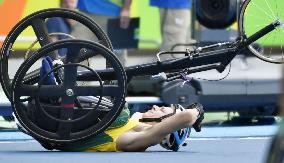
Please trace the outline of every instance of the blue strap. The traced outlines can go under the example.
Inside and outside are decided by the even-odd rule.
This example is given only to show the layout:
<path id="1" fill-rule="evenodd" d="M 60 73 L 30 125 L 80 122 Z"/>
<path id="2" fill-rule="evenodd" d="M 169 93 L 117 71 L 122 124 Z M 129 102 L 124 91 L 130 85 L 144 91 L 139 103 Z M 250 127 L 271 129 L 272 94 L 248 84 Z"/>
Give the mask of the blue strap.
<path id="1" fill-rule="evenodd" d="M 189 134 L 191 130 L 190 128 L 186 128 L 186 132 L 185 130 L 186 133 L 182 135 L 182 136 L 181 138 L 177 131 L 175 133 L 174 131 L 174 136 L 177 144 L 178 146 L 183 144 Z"/>
<path id="2" fill-rule="evenodd" d="M 45 58 L 42 61 L 42 66 L 40 70 L 40 79 L 41 79 L 48 73 L 53 69 L 52 59 L 49 56 Z M 54 74 L 53 72 L 51 73 L 46 77 L 42 83 L 44 85 L 56 85 L 55 76 L 54 78 Z"/>
<path id="3" fill-rule="evenodd" d="M 50 67 L 53 68 L 53 59 L 51 57 L 48 56 L 45 58 L 48 62 Z"/>

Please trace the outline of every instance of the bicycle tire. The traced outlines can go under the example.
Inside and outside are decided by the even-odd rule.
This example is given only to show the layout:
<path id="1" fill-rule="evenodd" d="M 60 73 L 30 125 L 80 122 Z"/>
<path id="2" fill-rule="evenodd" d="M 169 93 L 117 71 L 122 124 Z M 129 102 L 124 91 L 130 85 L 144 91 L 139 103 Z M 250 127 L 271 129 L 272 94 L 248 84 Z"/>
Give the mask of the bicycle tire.
<path id="1" fill-rule="evenodd" d="M 284 15 L 282 11 L 284 4 L 281 0 L 275 0 L 271 1 L 265 0 L 245 0 L 242 5 L 238 21 L 239 31 L 240 35 L 244 40 L 252 35 L 257 31 L 277 20 L 284 21 Z M 267 62 L 281 64 L 279 63 L 284 63 L 284 29 L 282 25 L 271 32 L 261 38 L 255 42 L 258 46 L 249 45 L 248 48 L 255 56 Z"/>

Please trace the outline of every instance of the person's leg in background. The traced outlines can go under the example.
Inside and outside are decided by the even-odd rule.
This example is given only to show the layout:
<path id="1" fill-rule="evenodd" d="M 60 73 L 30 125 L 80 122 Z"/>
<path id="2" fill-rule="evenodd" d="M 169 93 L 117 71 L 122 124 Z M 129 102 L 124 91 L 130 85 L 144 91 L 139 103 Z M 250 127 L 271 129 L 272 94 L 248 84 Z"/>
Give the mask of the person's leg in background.
<path id="1" fill-rule="evenodd" d="M 97 37 L 88 29 L 83 25 L 79 23 L 72 29 L 72 35 L 77 38 L 80 39 L 84 39 L 92 41 L 98 41 Z M 111 19 L 116 18 L 116 17 L 101 15 L 96 14 L 84 13 L 85 14 L 94 20 L 103 30 L 107 35 L 107 23 L 109 19 Z M 125 49 L 114 49 L 114 52 L 122 64 L 124 67 L 127 59 L 127 50 Z"/>
<path id="2" fill-rule="evenodd" d="M 186 43 L 190 40 L 188 40 L 188 36 L 190 36 L 190 29 L 189 29 L 191 21 L 191 14 L 189 9 L 178 9 L 160 8 L 161 31 L 162 38 L 162 42 L 160 50 L 163 51 L 169 51 L 172 47 L 174 45 L 178 43 Z M 183 51 L 186 49 L 183 47 L 178 47 L 178 48 L 174 50 L 178 51 L 180 50 Z"/>
<path id="3" fill-rule="evenodd" d="M 92 31 L 91 31 L 83 25 L 79 23 L 78 23 L 73 27 L 72 31 L 72 35 L 77 38 L 80 39 L 84 39 L 92 41 L 98 41 L 97 37 L 94 35 Z M 82 12 L 86 15 L 95 21 L 104 31 L 107 35 L 107 23 L 108 19 L 113 18 L 113 17 L 106 16 L 102 15 L 93 14 Z"/>

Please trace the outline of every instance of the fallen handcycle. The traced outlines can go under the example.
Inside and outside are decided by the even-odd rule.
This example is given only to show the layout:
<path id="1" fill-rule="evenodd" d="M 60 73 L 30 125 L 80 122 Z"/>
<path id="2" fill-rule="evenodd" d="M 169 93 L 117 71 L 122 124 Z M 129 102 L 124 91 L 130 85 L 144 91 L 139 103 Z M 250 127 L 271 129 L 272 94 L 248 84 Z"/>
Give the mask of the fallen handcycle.
<path id="1" fill-rule="evenodd" d="M 123 67 L 113 52 L 113 48 L 107 36 L 94 21 L 79 12 L 63 9 L 48 9 L 36 12 L 20 21 L 11 31 L 6 38 L 1 51 L 0 74 L 1 83 L 4 91 L 12 105 L 14 113 L 22 128 L 22 130 L 27 132 L 34 138 L 43 144 L 66 144 L 87 139 L 105 130 L 117 117 L 125 105 L 127 83 L 135 76 L 154 75 L 164 72 L 160 77 L 168 81 L 179 79 L 188 80 L 188 75 L 193 73 L 215 69 L 222 73 L 235 56 L 243 50 L 247 48 L 251 50 L 256 56 L 265 61 L 273 63 L 283 63 L 284 57 L 282 45 L 280 45 L 281 55 L 272 55 L 272 48 L 268 48 L 269 54 L 267 55 L 250 45 L 259 40 L 264 40 L 272 36 L 281 37 L 282 30 L 283 26 L 278 14 L 272 15 L 267 15 L 267 11 L 272 10 L 268 5 L 269 10 L 262 12 L 270 19 L 265 19 L 257 32 L 251 31 L 247 21 L 252 21 L 249 17 L 251 9 L 254 5 L 254 0 L 246 0 L 242 7 L 239 19 L 239 25 L 240 35 L 235 41 L 220 43 L 202 47 L 198 47 L 193 50 L 161 52 L 157 54 L 157 61 L 149 63 L 127 67 Z M 50 41 L 51 34 L 46 31 L 45 20 L 53 17 L 61 17 L 67 19 L 73 19 L 84 25 L 97 37 L 98 41 L 94 42 L 80 39 L 66 39 L 54 42 Z M 13 48 L 20 34 L 31 26 L 37 38 L 37 39 L 28 49 L 24 60 L 15 75 L 11 75 L 10 68 L 14 66 L 9 62 L 9 58 L 13 55 Z M 38 63 L 49 55 L 54 61 L 54 68 L 49 71 L 46 75 L 40 77 L 40 67 Z M 162 61 L 161 56 L 166 54 L 184 54 L 184 57 L 166 60 Z M 90 64 L 90 58 L 97 60 L 106 62 L 106 68 L 99 68 L 94 64 Z M 45 80 L 54 73 L 56 79 L 57 85 L 49 85 L 45 84 Z M 64 57 L 59 57 L 57 51 L 64 48 L 67 51 Z M 37 41 L 40 45 L 40 48 L 32 52 Z M 57 35 L 63 35 L 59 33 Z"/>

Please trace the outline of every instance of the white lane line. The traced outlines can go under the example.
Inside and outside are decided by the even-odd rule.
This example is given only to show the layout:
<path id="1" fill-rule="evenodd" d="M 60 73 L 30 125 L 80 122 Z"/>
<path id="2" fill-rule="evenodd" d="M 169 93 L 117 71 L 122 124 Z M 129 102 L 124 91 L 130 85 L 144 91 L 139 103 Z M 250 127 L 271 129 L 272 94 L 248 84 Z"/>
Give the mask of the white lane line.
<path id="1" fill-rule="evenodd" d="M 21 141 L 0 141 L 0 144 L 18 144 L 31 143 L 35 143 L 38 141 L 32 140 L 25 140 Z"/>
<path id="2" fill-rule="evenodd" d="M 204 141 L 209 140 L 229 140 L 227 139 L 236 140 L 265 140 L 272 139 L 272 137 L 238 137 L 240 138 L 236 137 L 227 137 L 223 138 L 187 138 L 187 141 L 195 141 L 206 140 Z"/>

